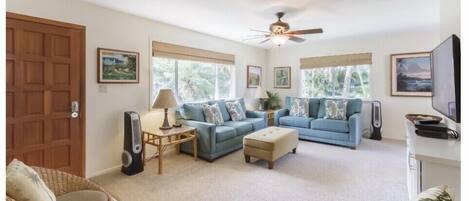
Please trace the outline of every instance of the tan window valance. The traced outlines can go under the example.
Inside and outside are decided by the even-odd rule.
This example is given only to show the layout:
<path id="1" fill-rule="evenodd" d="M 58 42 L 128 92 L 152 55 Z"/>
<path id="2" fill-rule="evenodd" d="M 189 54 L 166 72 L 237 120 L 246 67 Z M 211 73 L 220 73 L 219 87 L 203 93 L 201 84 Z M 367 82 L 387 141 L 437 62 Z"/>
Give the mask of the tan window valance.
<path id="1" fill-rule="evenodd" d="M 235 64 L 235 57 L 234 55 L 222 53 L 206 50 L 189 47 L 160 42 L 152 41 L 153 56 L 159 57 L 163 57 L 177 59 L 198 61 L 205 62 L 215 63 L 230 64 Z"/>
<path id="2" fill-rule="evenodd" d="M 361 53 L 359 54 L 338 55 L 332 56 L 325 56 L 317 57 L 301 58 L 300 61 L 300 69 L 317 68 L 325 67 L 342 66 L 357 65 L 368 64 L 372 64 L 372 54 L 370 53 Z"/>

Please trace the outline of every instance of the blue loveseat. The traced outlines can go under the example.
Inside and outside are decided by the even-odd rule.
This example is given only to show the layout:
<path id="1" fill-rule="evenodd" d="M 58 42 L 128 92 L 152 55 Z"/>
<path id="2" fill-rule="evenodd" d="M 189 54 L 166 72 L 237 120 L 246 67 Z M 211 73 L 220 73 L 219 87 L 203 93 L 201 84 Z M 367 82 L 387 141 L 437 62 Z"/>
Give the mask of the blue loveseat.
<path id="1" fill-rule="evenodd" d="M 207 160 L 212 161 L 217 158 L 234 151 L 242 148 L 243 137 L 248 134 L 266 127 L 267 125 L 267 115 L 265 112 L 253 111 L 247 111 L 245 106 L 244 99 L 238 99 L 240 102 L 246 114 L 247 119 L 242 121 L 232 121 L 224 103 L 230 100 L 220 100 L 197 103 L 184 103 L 176 109 L 176 114 L 180 120 L 178 122 L 185 125 L 197 128 L 198 144 L 198 156 Z M 207 103 L 212 104 L 217 102 L 223 117 L 224 123 L 221 127 L 211 123 L 207 123 L 203 114 L 202 105 Z M 192 153 L 192 143 L 182 143 L 180 149 L 181 151 L 187 153 Z"/>
<path id="2" fill-rule="evenodd" d="M 325 98 L 309 98 L 309 118 L 303 117 L 289 116 L 289 110 L 291 107 L 291 97 L 287 96 L 285 100 L 285 104 L 284 109 L 277 110 L 275 113 L 275 125 L 281 127 L 293 128 L 298 130 L 300 139 L 315 141 L 339 145 L 348 147 L 355 149 L 361 141 L 362 131 L 361 124 L 361 120 L 362 99 L 348 99 L 347 106 L 347 120 L 338 120 L 324 119 L 325 113 Z"/>

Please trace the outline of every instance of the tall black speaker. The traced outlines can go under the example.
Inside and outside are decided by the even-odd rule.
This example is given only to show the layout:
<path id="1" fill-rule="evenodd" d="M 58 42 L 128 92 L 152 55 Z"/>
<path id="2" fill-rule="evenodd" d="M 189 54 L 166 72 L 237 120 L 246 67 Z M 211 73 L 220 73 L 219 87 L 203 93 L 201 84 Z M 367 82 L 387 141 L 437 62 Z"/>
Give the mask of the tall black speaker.
<path id="1" fill-rule="evenodd" d="M 381 132 L 382 122 L 382 118 L 381 103 L 378 101 L 373 101 L 372 104 L 372 125 L 373 131 L 370 138 L 376 140 L 381 140 L 382 138 Z"/>
<path id="2" fill-rule="evenodd" d="M 142 138 L 142 134 L 139 114 L 136 112 L 130 112 L 124 112 L 124 119 L 125 123 L 124 128 L 124 150 L 122 154 L 122 166 L 121 171 L 128 175 L 133 175 L 142 172 L 144 168 L 143 166 L 143 162 L 142 145 L 143 147 Z"/>

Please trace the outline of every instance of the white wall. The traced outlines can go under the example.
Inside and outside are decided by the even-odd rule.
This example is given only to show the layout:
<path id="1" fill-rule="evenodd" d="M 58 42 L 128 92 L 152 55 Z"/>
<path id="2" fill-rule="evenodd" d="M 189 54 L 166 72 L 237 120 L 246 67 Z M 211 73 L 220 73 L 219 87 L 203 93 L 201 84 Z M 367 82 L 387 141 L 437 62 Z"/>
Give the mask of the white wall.
<path id="1" fill-rule="evenodd" d="M 405 130 L 404 126 L 405 114 L 412 113 L 435 114 L 431 106 L 431 99 L 428 97 L 399 97 L 391 96 L 390 83 L 390 54 L 399 53 L 430 51 L 439 44 L 440 38 L 440 34 L 438 30 L 430 31 L 402 33 L 392 33 L 384 35 L 366 36 L 318 41 L 312 41 L 303 45 L 291 47 L 276 48 L 269 51 L 269 67 L 282 66 L 292 66 L 292 89 L 274 89 L 283 97 L 287 95 L 296 96 L 300 95 L 300 71 L 299 66 L 300 58 L 308 57 L 372 52 L 372 64 L 370 72 L 371 92 L 372 99 L 382 101 L 383 125 L 382 129 L 384 138 L 405 139 Z M 273 81 L 268 83 L 269 89 L 273 89 Z M 268 70 L 268 77 L 272 77 L 273 70 Z"/>
<path id="2" fill-rule="evenodd" d="M 149 80 L 150 54 L 150 37 L 161 41 L 232 54 L 236 55 L 236 97 L 245 95 L 246 85 L 246 64 L 266 66 L 267 58 L 267 50 L 251 47 L 246 45 L 184 29 L 111 10 L 75 0 L 43 0 L 39 1 L 23 0 L 8 0 L 6 4 L 6 11 L 83 25 L 86 26 L 86 99 L 87 104 L 86 113 L 86 176 L 89 177 L 120 165 L 120 156 L 123 144 L 123 112 L 131 110 L 142 113 L 143 126 L 155 126 L 161 122 L 161 112 L 148 112 L 149 100 Z M 139 84 L 129 84 L 107 85 L 107 93 L 99 93 L 96 78 L 96 52 L 98 47 L 136 51 L 140 52 L 140 65 L 141 71 Z"/>
<path id="3" fill-rule="evenodd" d="M 461 30 L 460 25 L 461 27 L 461 9 L 461 4 L 460 0 L 440 0 L 440 37 L 441 41 L 447 39 L 450 35 L 455 34 L 460 37 Z"/>

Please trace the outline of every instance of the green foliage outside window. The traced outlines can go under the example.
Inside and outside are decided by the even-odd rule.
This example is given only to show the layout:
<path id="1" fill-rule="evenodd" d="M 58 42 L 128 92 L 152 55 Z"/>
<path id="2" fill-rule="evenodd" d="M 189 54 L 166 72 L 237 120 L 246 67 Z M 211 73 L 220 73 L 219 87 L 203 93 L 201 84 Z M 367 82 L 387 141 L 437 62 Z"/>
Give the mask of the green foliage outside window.
<path id="1" fill-rule="evenodd" d="M 164 88 L 171 88 L 175 93 L 179 102 L 204 101 L 231 97 L 231 66 L 228 65 L 209 63 L 163 58 L 153 58 L 153 71 L 152 100 L 154 99 L 159 89 Z"/>
<path id="2" fill-rule="evenodd" d="M 357 65 L 355 66 L 347 66 L 331 67 L 302 70 L 302 94 L 306 97 L 332 97 L 355 98 L 359 98 L 366 99 L 370 98 L 369 71 L 370 65 Z"/>

